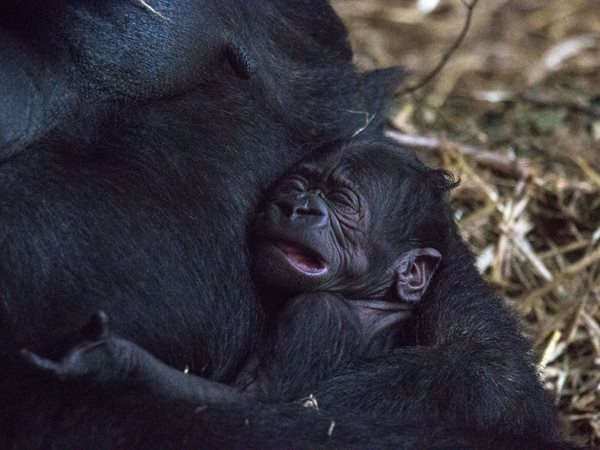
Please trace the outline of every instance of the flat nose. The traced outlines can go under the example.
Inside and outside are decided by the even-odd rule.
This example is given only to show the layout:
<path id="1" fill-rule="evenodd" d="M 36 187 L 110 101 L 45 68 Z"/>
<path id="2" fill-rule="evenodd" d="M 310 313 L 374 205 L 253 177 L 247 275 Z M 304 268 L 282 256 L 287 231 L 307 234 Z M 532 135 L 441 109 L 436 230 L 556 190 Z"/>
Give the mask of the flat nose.
<path id="1" fill-rule="evenodd" d="M 301 226 L 325 226 L 328 222 L 328 211 L 325 203 L 318 195 L 311 193 L 304 193 L 299 195 L 284 198 L 277 201 L 276 204 L 283 216 L 287 218 L 292 222 Z"/>

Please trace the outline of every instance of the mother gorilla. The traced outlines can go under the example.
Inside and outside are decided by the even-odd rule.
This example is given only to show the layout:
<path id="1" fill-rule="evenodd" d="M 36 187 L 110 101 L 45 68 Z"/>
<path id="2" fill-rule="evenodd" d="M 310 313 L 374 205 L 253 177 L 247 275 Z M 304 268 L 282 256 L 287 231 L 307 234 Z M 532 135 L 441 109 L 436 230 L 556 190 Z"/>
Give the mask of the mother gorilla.
<path id="1" fill-rule="evenodd" d="M 127 336 L 169 364 L 225 383 L 232 379 L 257 340 L 262 318 L 248 274 L 248 255 L 244 252 L 245 226 L 262 191 L 286 168 L 320 144 L 351 138 L 356 132 L 380 132 L 385 99 L 399 79 L 394 70 L 360 75 L 353 70 L 345 29 L 324 0 L 153 0 L 0 0 L 0 309 L 0 433 L 2 448 L 82 448 L 284 446 L 364 445 L 426 447 L 427 443 L 476 448 L 491 439 L 504 449 L 507 444 L 484 431 L 464 432 L 469 423 L 441 423 L 438 416 L 412 427 L 405 424 L 401 414 L 392 417 L 341 407 L 318 411 L 294 405 L 212 405 L 195 416 L 177 404 L 164 405 L 150 393 L 88 392 L 84 386 L 60 384 L 28 371 L 16 355 L 22 346 L 55 358 L 79 340 L 75 331 L 99 308 L 109 313 L 115 332 Z M 531 433 L 557 438 L 550 408 L 542 401 L 539 420 L 517 416 L 513 423 L 539 424 Z M 373 389 L 386 390 L 375 376 L 388 366 L 383 362 L 371 369 Z M 420 392 L 406 391 L 407 402 L 419 402 Z M 448 378 L 447 390 L 461 389 Z"/>

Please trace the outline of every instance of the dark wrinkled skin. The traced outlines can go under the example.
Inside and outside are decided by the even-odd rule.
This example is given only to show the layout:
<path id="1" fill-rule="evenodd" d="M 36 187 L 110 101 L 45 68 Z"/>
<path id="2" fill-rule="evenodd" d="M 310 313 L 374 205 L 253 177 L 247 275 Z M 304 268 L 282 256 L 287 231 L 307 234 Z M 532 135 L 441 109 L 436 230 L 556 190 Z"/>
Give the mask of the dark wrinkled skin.
<path id="1" fill-rule="evenodd" d="M 394 179 L 376 170 L 366 171 L 361 169 L 372 159 L 377 160 L 377 145 L 368 145 L 363 149 L 359 143 L 333 152 L 326 153 L 295 166 L 268 194 L 268 201 L 259 214 L 253 227 L 254 277 L 269 290 L 293 294 L 298 292 L 323 291 L 337 293 L 352 299 L 368 300 L 411 301 L 403 297 L 405 292 L 394 288 L 395 281 L 399 281 L 402 274 L 411 274 L 417 262 L 426 263 L 426 273 L 415 273 L 424 284 L 413 300 L 418 302 L 439 262 L 438 250 L 419 247 L 420 239 L 408 231 L 404 232 L 404 243 L 392 240 L 390 235 L 405 218 L 397 215 L 401 211 L 397 204 L 380 201 L 379 191 L 396 190 L 406 181 L 402 178 Z M 303 249 L 323 266 L 316 272 L 309 272 L 298 269 L 282 249 L 287 244 Z M 378 222 L 373 222 L 372 217 L 379 217 Z"/>

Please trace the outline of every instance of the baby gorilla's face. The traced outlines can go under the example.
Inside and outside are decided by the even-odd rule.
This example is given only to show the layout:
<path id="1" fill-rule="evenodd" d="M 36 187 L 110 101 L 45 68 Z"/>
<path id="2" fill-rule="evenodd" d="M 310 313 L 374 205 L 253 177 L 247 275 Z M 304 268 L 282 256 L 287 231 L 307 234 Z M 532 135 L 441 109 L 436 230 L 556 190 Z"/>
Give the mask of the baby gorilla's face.
<path id="1" fill-rule="evenodd" d="M 271 190 L 267 203 L 256 219 L 254 229 L 254 248 L 256 272 L 261 283 L 272 289 L 293 293 L 321 290 L 333 291 L 349 284 L 350 280 L 360 278 L 367 270 L 366 239 L 369 222 L 369 212 L 365 200 L 345 170 L 310 161 L 298 165 Z"/>
<path id="2" fill-rule="evenodd" d="M 297 165 L 270 191 L 265 205 L 258 215 L 253 227 L 254 277 L 261 286 L 272 291 L 294 294 L 316 291 L 336 292 L 351 298 L 370 299 L 398 299 L 410 301 L 418 300 L 423 293 L 440 260 L 440 252 L 431 248 L 421 248 L 417 246 L 421 218 L 408 219 L 402 215 L 412 216 L 411 210 L 419 210 L 423 199 L 413 194 L 427 186 L 427 170 L 411 156 L 394 146 L 354 145 L 323 154 Z M 428 189 L 433 190 L 435 185 L 430 183 Z"/>

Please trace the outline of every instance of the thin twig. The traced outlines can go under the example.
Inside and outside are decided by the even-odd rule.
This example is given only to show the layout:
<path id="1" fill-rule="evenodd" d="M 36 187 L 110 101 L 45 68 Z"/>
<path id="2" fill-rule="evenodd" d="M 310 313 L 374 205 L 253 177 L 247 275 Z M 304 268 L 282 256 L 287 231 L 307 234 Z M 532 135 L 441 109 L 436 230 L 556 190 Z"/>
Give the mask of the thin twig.
<path id="1" fill-rule="evenodd" d="M 461 45 L 469 30 L 472 18 L 473 12 L 478 0 L 461 0 L 462 5 L 463 4 L 467 11 L 464 23 L 460 33 L 450 48 L 447 50 L 438 63 L 424 78 L 414 84 L 408 86 L 396 93 L 396 98 L 400 97 L 418 90 L 430 82 L 433 78 L 437 76 L 446 65 L 451 57 Z"/>
<path id="2" fill-rule="evenodd" d="M 408 135 L 395 130 L 387 129 L 385 135 L 402 145 L 416 149 L 420 149 L 440 150 L 444 148 L 450 148 L 464 155 L 472 157 L 474 161 L 487 166 L 494 170 L 516 179 L 527 178 L 533 174 L 532 165 L 525 160 L 517 158 L 513 152 L 508 152 L 502 153 L 485 150 L 472 146 L 444 139 L 428 136 Z"/>
<path id="3" fill-rule="evenodd" d="M 526 102 L 539 107 L 550 107 L 552 108 L 563 107 L 573 112 L 587 115 L 596 118 L 600 118 L 600 109 L 591 106 L 582 101 L 564 100 L 555 99 L 547 96 L 542 96 L 539 94 L 531 92 L 525 92 L 518 96 L 521 101 Z"/>

